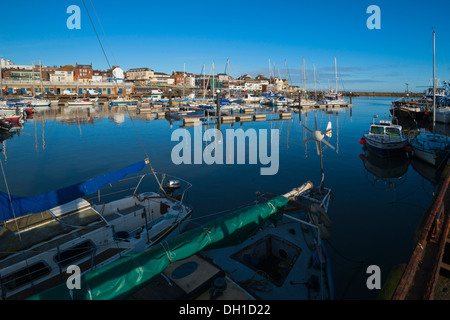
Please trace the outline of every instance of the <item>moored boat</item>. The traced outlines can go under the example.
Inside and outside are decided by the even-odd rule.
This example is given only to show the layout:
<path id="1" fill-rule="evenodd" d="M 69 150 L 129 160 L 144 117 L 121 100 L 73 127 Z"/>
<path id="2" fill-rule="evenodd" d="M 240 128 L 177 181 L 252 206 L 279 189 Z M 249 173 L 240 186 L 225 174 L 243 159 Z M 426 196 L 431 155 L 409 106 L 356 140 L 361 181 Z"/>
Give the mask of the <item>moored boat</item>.
<path id="1" fill-rule="evenodd" d="M 2 229 L 0 231 L 0 261 L 1 297 L 5 299 L 23 299 L 52 287 L 60 283 L 65 283 L 67 276 L 65 270 L 76 265 L 82 273 L 99 268 L 119 259 L 125 255 L 143 250 L 154 245 L 177 231 L 193 211 L 183 203 L 187 189 L 178 195 L 174 194 L 181 184 L 178 180 L 170 180 L 161 192 L 138 192 L 140 184 L 146 175 L 136 176 L 138 183 L 132 195 L 105 202 L 86 201 L 87 194 L 95 191 L 95 198 L 100 197 L 97 191 L 114 182 L 123 183 L 122 178 L 127 175 L 139 172 L 146 165 L 143 161 L 117 171 L 65 188 L 29 198 L 19 197 L 1 193 L 0 197 Z M 104 196 L 110 198 L 111 192 Z M 186 183 L 186 189 L 191 185 Z"/>
<path id="2" fill-rule="evenodd" d="M 89 99 L 76 99 L 72 101 L 67 102 L 68 106 L 86 107 L 92 107 L 94 103 L 94 102 Z"/>
<path id="3" fill-rule="evenodd" d="M 400 125 L 393 124 L 392 120 L 380 119 L 377 123 L 375 120 L 379 118 L 375 116 L 368 132 L 364 133 L 363 137 L 359 142 L 366 145 L 369 150 L 383 157 L 393 156 L 397 155 L 404 154 L 408 141 L 404 134 Z"/>

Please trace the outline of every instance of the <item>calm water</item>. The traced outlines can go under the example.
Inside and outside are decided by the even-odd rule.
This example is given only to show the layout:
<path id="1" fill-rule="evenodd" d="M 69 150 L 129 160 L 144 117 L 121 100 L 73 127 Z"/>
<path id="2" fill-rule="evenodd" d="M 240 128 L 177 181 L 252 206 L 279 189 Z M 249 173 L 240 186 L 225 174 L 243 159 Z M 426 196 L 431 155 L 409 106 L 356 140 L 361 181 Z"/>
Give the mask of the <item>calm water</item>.
<path id="1" fill-rule="evenodd" d="M 261 164 L 210 165 L 204 164 L 176 165 L 171 162 L 171 151 L 179 142 L 171 140 L 172 132 L 182 125 L 181 121 L 170 123 L 166 120 L 156 120 L 132 114 L 134 125 L 126 112 L 103 107 L 90 111 L 56 107 L 35 115 L 12 137 L 4 141 L 0 155 L 11 193 L 24 196 L 34 195 L 56 189 L 115 170 L 127 165 L 144 159 L 147 152 L 155 170 L 177 176 L 192 183 L 188 202 L 194 209 L 194 218 L 204 221 L 209 214 L 254 202 L 256 191 L 281 194 L 310 180 L 317 185 L 320 181 L 320 160 L 313 141 L 305 145 L 303 141 L 311 136 L 299 123 L 315 128 L 314 119 L 316 115 L 319 128 L 325 130 L 328 122 L 332 121 L 333 133 L 329 141 L 336 149 L 324 148 L 325 184 L 333 190 L 334 196 L 328 212 L 333 224 L 328 242 L 332 263 L 337 299 L 374 299 L 379 292 L 366 289 L 367 267 L 374 264 L 381 268 L 383 282 L 394 265 L 407 262 L 413 249 L 415 232 L 424 212 L 429 206 L 436 187 L 433 183 L 433 172 L 425 171 L 431 168 L 418 165 L 406 159 L 398 161 L 381 161 L 368 155 L 364 163 L 364 151 L 358 141 L 371 122 L 374 115 L 389 114 L 390 98 L 354 98 L 354 107 L 331 112 L 317 111 L 293 113 L 293 119 L 280 121 L 255 122 L 222 125 L 222 129 L 278 129 L 280 134 L 279 147 L 279 172 L 275 175 L 260 176 Z M 3 180 L 0 185 L 1 191 L 7 191 Z M 137 132 L 145 148 L 145 152 L 138 137 Z M 193 128 L 187 128 L 193 134 Z"/>

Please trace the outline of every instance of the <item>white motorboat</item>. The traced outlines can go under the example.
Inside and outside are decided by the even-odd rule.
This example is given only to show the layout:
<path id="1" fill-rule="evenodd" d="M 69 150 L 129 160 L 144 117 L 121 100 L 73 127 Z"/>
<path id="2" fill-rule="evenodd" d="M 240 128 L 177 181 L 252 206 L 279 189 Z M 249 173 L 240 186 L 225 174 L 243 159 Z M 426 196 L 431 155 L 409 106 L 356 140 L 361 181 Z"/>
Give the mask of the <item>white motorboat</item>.
<path id="1" fill-rule="evenodd" d="M 94 102 L 89 99 L 76 99 L 72 101 L 70 101 L 68 102 L 68 106 L 85 107 L 92 107 L 94 103 Z"/>

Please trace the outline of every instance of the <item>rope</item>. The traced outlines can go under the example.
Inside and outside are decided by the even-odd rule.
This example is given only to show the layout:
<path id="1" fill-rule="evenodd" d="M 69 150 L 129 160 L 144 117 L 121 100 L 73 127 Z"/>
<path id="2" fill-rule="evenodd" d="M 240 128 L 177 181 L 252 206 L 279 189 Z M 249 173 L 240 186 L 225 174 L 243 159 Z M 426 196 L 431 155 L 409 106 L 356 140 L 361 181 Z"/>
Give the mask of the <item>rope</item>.
<path id="1" fill-rule="evenodd" d="M 210 236 L 211 230 L 209 229 L 204 229 L 206 233 L 206 234 L 208 237 L 209 241 L 208 245 L 212 243 L 211 237 Z"/>
<path id="2" fill-rule="evenodd" d="M 138 132 L 132 117 L 129 111 L 128 106 L 126 106 L 126 110 L 129 117 L 133 125 L 135 131 L 141 144 L 143 149 L 146 156 L 146 162 L 150 167 L 153 174 L 158 183 L 161 190 L 165 193 L 165 191 L 160 182 L 150 162 L 149 157 L 141 138 Z M 112 68 L 103 46 L 100 39 L 90 15 L 87 7 L 84 0 L 82 0 L 84 6 L 88 15 L 90 21 L 93 28 L 106 60 L 108 65 L 111 70 Z M 98 17 L 98 15 L 96 15 L 101 27 L 103 31 L 104 32 L 103 28 Z M 116 81 L 114 81 L 114 84 L 118 90 L 118 86 Z M 95 14 L 95 8 L 93 6 Z M 105 38 L 107 39 L 106 36 L 105 34 Z M 92 0 L 91 3 L 92 5 Z M 111 48 L 110 49 L 112 52 Z"/>
<path id="3" fill-rule="evenodd" d="M 16 230 L 19 231 L 19 227 L 17 222 L 15 213 L 10 193 L 9 188 L 6 177 L 1 159 L 0 160 L 0 164 L 2 171 L 3 176 L 7 190 L 8 195 L 11 207 L 13 214 L 16 227 Z M 20 242 L 22 240 L 19 232 L 18 234 Z"/>
<path id="4" fill-rule="evenodd" d="M 163 240 L 161 243 L 161 245 L 165 251 L 166 254 L 168 258 L 170 263 L 172 263 L 172 256 L 169 245 L 168 245 L 167 241 Z M 167 250 L 164 244 L 165 242 L 167 245 Z"/>

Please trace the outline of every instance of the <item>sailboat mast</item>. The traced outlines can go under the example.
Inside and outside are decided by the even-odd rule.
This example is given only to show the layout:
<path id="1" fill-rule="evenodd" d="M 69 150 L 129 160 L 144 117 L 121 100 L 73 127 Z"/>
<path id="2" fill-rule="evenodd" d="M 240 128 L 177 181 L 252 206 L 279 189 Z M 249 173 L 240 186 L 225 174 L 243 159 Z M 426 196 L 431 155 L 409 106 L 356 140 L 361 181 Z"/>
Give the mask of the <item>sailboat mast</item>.
<path id="1" fill-rule="evenodd" d="M 0 98 L 3 98 L 3 94 L 2 83 L 2 67 L 0 63 Z"/>
<path id="2" fill-rule="evenodd" d="M 315 64 L 313 64 L 314 74 L 314 97 L 316 100 L 316 75 L 315 68 Z"/>
<path id="3" fill-rule="evenodd" d="M 335 56 L 335 73 L 336 89 L 336 94 L 338 91 L 338 86 L 337 81 L 338 83 L 337 72 L 337 60 Z"/>
<path id="4" fill-rule="evenodd" d="M 32 62 L 32 85 L 33 83 L 32 90 L 32 96 L 34 99 L 35 95 L 34 80 L 34 62 Z"/>
<path id="5" fill-rule="evenodd" d="M 305 66 L 305 58 L 303 58 L 303 87 L 306 94 L 306 81 Z"/>
<path id="6" fill-rule="evenodd" d="M 435 116 L 435 108 L 436 96 L 435 98 L 436 90 L 436 86 L 435 79 L 436 81 L 435 72 L 435 32 L 433 29 L 433 130 L 434 132 Z"/>

